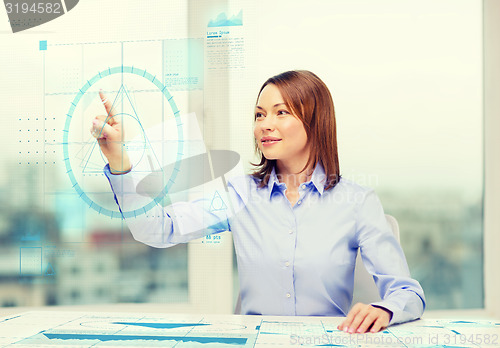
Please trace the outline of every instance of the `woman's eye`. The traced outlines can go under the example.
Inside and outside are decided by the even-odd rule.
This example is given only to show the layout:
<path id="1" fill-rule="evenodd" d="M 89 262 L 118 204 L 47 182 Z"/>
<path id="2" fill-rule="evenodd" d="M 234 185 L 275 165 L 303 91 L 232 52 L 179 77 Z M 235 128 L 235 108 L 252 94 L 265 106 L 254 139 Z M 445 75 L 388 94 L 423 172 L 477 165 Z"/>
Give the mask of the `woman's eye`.
<path id="1" fill-rule="evenodd" d="M 278 110 L 278 115 L 285 115 L 289 114 L 289 112 L 285 110 L 280 110 L 279 112 Z"/>
<path id="2" fill-rule="evenodd" d="M 261 113 L 256 113 L 255 115 L 255 119 L 257 119 L 265 116 Z"/>

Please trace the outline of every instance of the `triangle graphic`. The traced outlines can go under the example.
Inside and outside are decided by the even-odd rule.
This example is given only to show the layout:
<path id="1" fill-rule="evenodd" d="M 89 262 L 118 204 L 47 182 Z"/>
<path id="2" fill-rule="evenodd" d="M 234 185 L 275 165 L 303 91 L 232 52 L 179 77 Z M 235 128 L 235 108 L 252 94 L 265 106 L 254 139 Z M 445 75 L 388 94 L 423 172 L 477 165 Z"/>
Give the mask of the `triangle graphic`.
<path id="1" fill-rule="evenodd" d="M 55 272 L 51 264 L 49 263 L 48 262 L 47 267 L 45 271 L 45 275 L 50 276 L 55 275 Z"/>
<path id="2" fill-rule="evenodd" d="M 80 158 L 80 167 L 83 173 L 102 173 L 102 165 L 100 149 L 95 148 L 99 146 L 96 140 L 91 136 L 89 140 L 84 145 L 77 154 L 79 160 Z M 117 114 L 126 114 L 132 117 L 140 126 L 143 129 L 141 122 L 127 89 L 124 85 L 121 85 L 113 100 L 112 106 L 117 112 Z M 143 133 L 144 139 L 145 155 L 141 160 L 146 160 L 156 162 L 156 168 L 160 168 L 160 170 L 152 170 L 163 172 L 163 171 L 157 156 L 153 150 L 147 134 Z M 153 166 L 150 162 L 150 167 L 153 168 Z M 139 163 L 134 163 L 136 167 Z"/>
<path id="3" fill-rule="evenodd" d="M 219 211 L 227 209 L 227 207 L 222 198 L 218 192 L 219 191 L 215 191 L 215 193 L 212 199 L 210 207 L 210 211 Z"/>

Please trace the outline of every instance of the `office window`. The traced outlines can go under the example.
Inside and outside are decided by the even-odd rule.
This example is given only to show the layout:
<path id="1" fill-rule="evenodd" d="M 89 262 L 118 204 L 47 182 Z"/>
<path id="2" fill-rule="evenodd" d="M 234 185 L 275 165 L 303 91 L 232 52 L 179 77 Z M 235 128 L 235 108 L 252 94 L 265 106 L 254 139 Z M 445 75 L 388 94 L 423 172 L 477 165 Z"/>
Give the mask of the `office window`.
<path id="1" fill-rule="evenodd" d="M 137 18 L 137 11 L 130 12 L 126 0 L 115 9 L 117 13 L 104 21 L 110 26 L 99 40 L 88 20 L 103 21 L 93 4 L 76 6 L 74 21 L 53 23 L 53 29 L 35 28 L 29 29 L 35 36 L 21 36 L 4 31 L 0 61 L 2 69 L 1 105 L 2 150 L 0 158 L 0 305 L 32 306 L 135 302 L 188 303 L 187 245 L 159 251 L 141 244 L 133 239 L 125 223 L 118 218 L 120 214 L 103 173 L 105 162 L 89 130 L 93 117 L 105 112 L 98 98 L 97 90 L 85 94 L 78 104 L 74 99 L 94 76 L 102 77 L 103 89 L 115 96 L 126 89 L 139 115 L 144 129 L 162 123 L 161 100 L 154 98 L 162 92 L 151 81 L 167 83 L 182 113 L 194 112 L 186 106 L 188 78 L 181 74 L 187 74 L 188 66 L 183 64 L 186 53 L 186 1 L 149 3 L 144 9 L 152 12 L 146 16 L 153 29 L 152 17 L 157 14 L 157 25 L 146 41 L 143 30 L 131 25 L 130 18 Z M 150 80 L 128 81 L 106 77 L 100 72 L 125 65 L 151 72 Z M 86 203 L 69 175 L 77 172 L 77 181 L 93 204 Z M 73 104 L 78 105 L 72 118 L 75 122 L 68 128 L 68 113 Z M 93 102 L 99 106 L 98 113 L 87 109 Z M 203 60 L 203 54 L 192 54 L 193 60 Z M 106 208 L 115 212 L 114 218 L 104 214 Z M 68 158 L 72 161 L 73 171 L 66 167 Z M 70 156 L 66 157 L 63 147 L 68 146 Z M 201 78 L 198 90 L 204 90 Z M 130 42 L 130 35 L 140 36 Z M 64 134 L 70 134 L 69 140 L 64 140 Z"/>
<path id="2" fill-rule="evenodd" d="M 482 37 L 482 4 L 480 0 L 462 1 L 334 1 L 327 2 L 313 1 L 308 3 L 284 1 L 258 2 L 259 24 L 255 40 L 257 61 L 252 99 L 256 97 L 259 87 L 268 77 L 289 69 L 305 69 L 313 71 L 325 81 L 331 90 L 336 109 L 340 164 L 343 176 L 376 190 L 387 213 L 395 216 L 400 224 L 401 240 L 412 275 L 421 282 L 426 294 L 428 309 L 462 309 L 483 307 L 482 227 L 483 173 Z M 247 143 L 237 139 L 246 136 L 242 131 L 234 136 L 234 142 L 240 149 L 251 148 L 252 140 L 249 135 Z M 252 152 L 246 151 L 247 158 L 252 158 Z"/>

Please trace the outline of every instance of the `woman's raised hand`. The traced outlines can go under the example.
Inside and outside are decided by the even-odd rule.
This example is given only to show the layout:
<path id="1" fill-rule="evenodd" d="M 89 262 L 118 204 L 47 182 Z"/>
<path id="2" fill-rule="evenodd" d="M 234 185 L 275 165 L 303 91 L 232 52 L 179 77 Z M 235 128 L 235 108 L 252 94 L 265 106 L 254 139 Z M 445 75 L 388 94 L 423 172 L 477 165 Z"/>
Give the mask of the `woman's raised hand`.
<path id="1" fill-rule="evenodd" d="M 102 152 L 108 160 L 110 168 L 111 174 L 123 174 L 128 172 L 131 170 L 131 166 L 129 158 L 124 146 L 124 135 L 122 118 L 119 114 L 117 117 L 115 111 L 111 103 L 106 97 L 102 91 L 99 92 L 101 100 L 104 105 L 107 115 L 96 116 L 92 122 L 91 134 L 96 137 Z"/>

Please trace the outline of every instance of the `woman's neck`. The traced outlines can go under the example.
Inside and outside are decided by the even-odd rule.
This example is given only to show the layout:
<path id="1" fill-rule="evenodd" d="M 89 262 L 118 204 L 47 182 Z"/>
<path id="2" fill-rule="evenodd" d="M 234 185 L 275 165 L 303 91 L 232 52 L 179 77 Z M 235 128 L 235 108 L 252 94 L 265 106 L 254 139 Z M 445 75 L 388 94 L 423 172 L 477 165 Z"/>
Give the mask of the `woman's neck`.
<path id="1" fill-rule="evenodd" d="M 285 163 L 282 161 L 278 160 L 276 164 L 277 175 L 280 182 L 286 183 L 287 189 L 292 191 L 296 191 L 301 184 L 310 180 L 313 170 L 312 165 L 310 165 L 304 170 L 305 163 Z"/>

